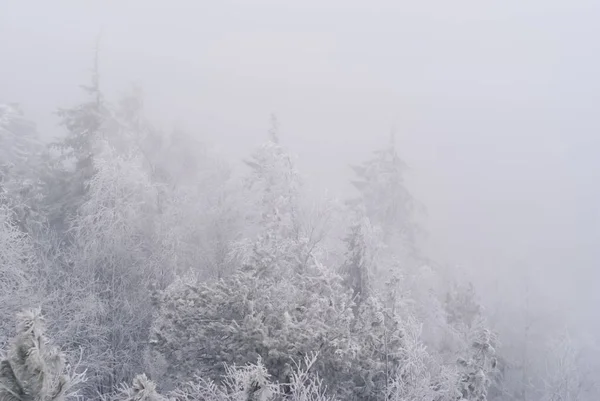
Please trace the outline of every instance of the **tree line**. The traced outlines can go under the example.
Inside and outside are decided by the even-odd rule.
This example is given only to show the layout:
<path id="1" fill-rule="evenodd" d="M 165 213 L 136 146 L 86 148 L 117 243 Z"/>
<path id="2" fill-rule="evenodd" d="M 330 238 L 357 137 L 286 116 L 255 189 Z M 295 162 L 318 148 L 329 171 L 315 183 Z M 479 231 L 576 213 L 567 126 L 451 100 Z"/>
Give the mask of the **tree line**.
<path id="1" fill-rule="evenodd" d="M 135 89 L 112 104 L 100 89 L 97 68 L 89 85 L 83 87 L 87 100 L 56 112 L 65 134 L 49 145 L 41 142 L 35 127 L 14 103 L 0 105 L 0 349 L 6 350 L 0 371 L 0 401 L 55 400 L 71 397 L 102 400 L 374 400 L 584 400 L 595 395 L 594 378 L 588 376 L 575 343 L 555 335 L 551 354 L 537 353 L 539 366 L 526 365 L 502 344 L 471 283 L 425 256 L 418 246 L 421 230 L 416 221 L 419 205 L 404 184 L 406 166 L 400 157 L 393 136 L 361 163 L 353 166 L 355 197 L 344 200 L 311 195 L 290 151 L 283 145 L 274 119 L 263 143 L 248 156 L 242 176 L 235 175 L 226 161 L 192 133 L 158 128 L 144 113 L 142 91 Z M 47 333 L 59 347 L 50 346 Z"/>

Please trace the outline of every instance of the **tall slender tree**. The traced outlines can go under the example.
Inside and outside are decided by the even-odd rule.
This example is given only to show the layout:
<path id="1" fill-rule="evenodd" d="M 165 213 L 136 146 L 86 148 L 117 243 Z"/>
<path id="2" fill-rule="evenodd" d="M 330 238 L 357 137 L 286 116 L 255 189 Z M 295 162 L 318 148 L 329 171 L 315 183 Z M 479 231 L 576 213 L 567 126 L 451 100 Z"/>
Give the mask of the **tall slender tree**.
<path id="1" fill-rule="evenodd" d="M 384 241 L 388 245 L 394 238 L 398 238 L 411 247 L 415 245 L 416 226 L 413 215 L 415 207 L 415 201 L 405 185 L 404 176 L 407 166 L 400 158 L 396 149 L 395 132 L 391 131 L 389 142 L 385 148 L 375 151 L 373 157 L 361 164 L 351 166 L 356 176 L 352 183 L 359 193 L 358 197 L 349 201 L 350 206 L 357 208 L 362 208 L 372 224 L 381 227 Z"/>
<path id="2" fill-rule="evenodd" d="M 291 155 L 279 142 L 275 120 L 272 120 L 268 140 L 252 153 L 250 159 L 245 161 L 250 170 L 245 180 L 246 189 L 251 203 L 248 208 L 252 210 L 248 217 L 259 237 L 266 238 L 273 240 L 299 239 L 300 233 L 299 220 L 299 195 L 302 184 L 301 180 Z"/>
<path id="3" fill-rule="evenodd" d="M 82 87 L 88 98 L 83 102 L 71 108 L 60 108 L 57 113 L 60 118 L 60 124 L 67 129 L 67 134 L 59 141 L 52 143 L 51 147 L 60 152 L 59 162 L 64 174 L 52 185 L 61 185 L 63 190 L 53 192 L 58 199 L 50 199 L 51 202 L 55 202 L 61 205 L 53 223 L 60 229 L 67 229 L 67 221 L 85 200 L 87 192 L 87 183 L 94 176 L 95 170 L 94 163 L 95 147 L 99 139 L 103 137 L 110 112 L 100 87 L 100 79 L 98 53 L 98 48 L 96 48 L 91 83 Z"/>
<path id="4" fill-rule="evenodd" d="M 42 210 L 41 197 L 43 190 L 40 178 L 45 168 L 43 156 L 44 147 L 40 140 L 34 123 L 26 119 L 19 105 L 13 104 L 0 104 L 0 204 L 9 207 L 12 213 L 11 220 L 13 224 L 17 225 L 22 232 L 30 233 L 38 229 L 45 219 Z"/>
<path id="5" fill-rule="evenodd" d="M 375 259 L 375 254 L 377 250 L 377 241 L 376 234 L 368 218 L 363 217 L 357 219 L 350 228 L 350 231 L 345 240 L 347 248 L 346 260 L 342 267 L 342 274 L 346 284 L 353 292 L 354 299 L 357 304 L 372 295 L 373 287 L 373 279 Z"/>

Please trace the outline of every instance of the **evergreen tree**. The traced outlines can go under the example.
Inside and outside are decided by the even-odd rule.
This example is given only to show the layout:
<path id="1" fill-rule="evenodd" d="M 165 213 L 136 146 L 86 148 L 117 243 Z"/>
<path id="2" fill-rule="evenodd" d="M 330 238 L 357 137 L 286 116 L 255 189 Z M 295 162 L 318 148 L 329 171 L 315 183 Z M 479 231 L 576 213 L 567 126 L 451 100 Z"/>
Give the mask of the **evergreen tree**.
<path id="1" fill-rule="evenodd" d="M 64 357 L 56 347 L 51 344 L 45 334 L 44 322 L 39 310 L 29 310 L 18 314 L 17 335 L 13 340 L 6 356 L 0 363 L 0 401 L 60 401 L 77 394 L 73 391 L 76 385 L 83 381 L 83 375 L 73 374 L 65 366 Z"/>
<path id="2" fill-rule="evenodd" d="M 8 340 L 12 331 L 12 322 L 15 310 L 19 310 L 35 299 L 34 272 L 34 248 L 30 237 L 19 229 L 13 222 L 14 213 L 5 205 L 0 205 L 0 350 Z"/>
<path id="3" fill-rule="evenodd" d="M 386 399 L 393 401 L 420 400 L 455 401 L 462 398 L 456 385 L 456 370 L 451 367 L 443 365 L 440 361 L 423 342 L 421 338 L 422 326 L 415 319 L 411 318 L 403 322 L 403 346 L 400 352 L 400 360 L 387 386 L 386 391 L 387 395 Z"/>
<path id="4" fill-rule="evenodd" d="M 357 218 L 357 221 L 351 225 L 349 233 L 345 239 L 347 250 L 346 259 L 342 267 L 341 272 L 347 286 L 352 289 L 355 302 L 360 303 L 360 300 L 365 299 L 372 295 L 373 287 L 373 278 L 375 267 L 375 259 L 377 248 L 377 236 L 367 217 Z"/>
<path id="5" fill-rule="evenodd" d="M 58 114 L 62 126 L 66 128 L 67 132 L 66 136 L 59 141 L 51 144 L 51 148 L 58 150 L 60 153 L 58 169 L 62 170 L 62 175 L 51 185 L 60 186 L 62 190 L 52 192 L 56 198 L 49 199 L 49 201 L 60 205 L 55 216 L 51 219 L 51 223 L 60 230 L 67 229 L 67 220 L 74 215 L 77 209 L 86 199 L 88 181 L 93 177 L 95 172 L 94 157 L 97 152 L 96 145 L 106 134 L 107 123 L 110 114 L 108 106 L 100 89 L 97 51 L 96 53 L 91 85 L 82 87 L 88 97 L 86 101 L 74 107 L 59 109 Z"/>
<path id="6" fill-rule="evenodd" d="M 35 125 L 30 121 L 26 119 L 20 107 L 16 104 L 0 104 L 0 166 L 14 166 L 21 170 L 27 165 L 32 156 L 41 151 L 42 145 L 38 137 Z"/>
<path id="7" fill-rule="evenodd" d="M 359 165 L 351 166 L 356 175 L 356 179 L 351 182 L 359 193 L 359 197 L 350 201 L 349 205 L 363 210 L 373 225 L 381 227 L 384 241 L 388 245 L 396 236 L 407 246 L 412 248 L 415 244 L 416 225 L 413 220 L 415 202 L 404 183 L 404 176 L 407 166 L 400 158 L 397 152 L 395 142 L 395 136 L 392 132 L 389 144 L 386 148 L 376 151 L 372 158 Z"/>
<path id="8" fill-rule="evenodd" d="M 62 159 L 74 161 L 74 169 L 80 176 L 80 183 L 85 182 L 93 176 L 94 169 L 93 165 L 94 151 L 94 145 L 101 135 L 108 112 L 104 97 L 100 89 L 98 62 L 96 53 L 91 85 L 81 86 L 89 97 L 88 100 L 74 107 L 59 109 L 58 114 L 61 120 L 61 124 L 67 129 L 67 135 L 62 141 L 54 144 L 62 153 Z"/>
<path id="9" fill-rule="evenodd" d="M 141 166 L 138 155 L 127 158 L 119 156 L 106 141 L 94 161 L 95 174 L 89 182 L 89 199 L 82 204 L 72 222 L 73 241 L 71 249 L 71 259 L 77 267 L 73 273 L 93 296 L 91 300 L 96 306 L 88 323 L 87 336 L 78 331 L 71 333 L 70 344 L 80 341 L 90 341 L 86 354 L 86 362 L 91 373 L 90 387 L 102 394 L 111 392 L 117 384 L 125 380 L 130 380 L 141 365 L 141 351 L 147 338 L 152 310 L 149 290 L 153 286 L 163 288 L 171 281 L 174 268 L 170 253 L 163 248 L 162 239 L 154 225 L 156 189 Z"/>
<path id="10" fill-rule="evenodd" d="M 459 372 L 459 390 L 462 395 L 462 399 L 468 401 L 486 401 L 488 396 L 488 391 L 494 381 L 497 370 L 496 346 L 497 340 L 495 334 L 479 323 L 471 330 L 467 339 L 469 341 L 467 353 L 467 358 L 458 358 Z"/>
<path id="11" fill-rule="evenodd" d="M 279 122 L 277 117 L 275 114 L 271 114 L 270 120 L 269 135 L 269 140 L 274 143 L 277 144 L 279 143 Z"/>
<path id="12" fill-rule="evenodd" d="M 44 214 L 42 177 L 44 173 L 45 166 L 43 156 L 44 147 L 38 137 L 35 125 L 26 118 L 18 105 L 10 104 L 0 104 L 0 204 L 9 207 L 12 213 L 11 220 L 21 231 L 29 234 L 39 231 L 45 220 Z"/>
<path id="13" fill-rule="evenodd" d="M 315 263 L 304 272 L 260 278 L 252 273 L 238 272 L 227 278 L 212 284 L 201 284 L 185 279 L 177 280 L 160 296 L 158 316 L 153 325 L 150 347 L 146 356 L 147 366 L 152 368 L 152 377 L 160 378 L 161 385 L 171 388 L 177 383 L 193 379 L 196 374 L 219 382 L 226 372 L 225 365 L 256 363 L 260 357 L 271 376 L 281 382 L 285 381 L 293 360 L 313 352 L 321 351 L 317 369 L 329 385 L 338 387 L 335 379 L 344 377 L 347 368 L 345 363 L 351 356 L 349 331 L 352 318 L 350 294 L 343 288 L 340 277 Z"/>
<path id="14" fill-rule="evenodd" d="M 236 243 L 232 253 L 232 258 L 240 261 L 243 265 L 263 274 L 267 272 L 266 268 L 270 269 L 293 265 L 300 269 L 305 263 L 310 251 L 306 253 L 299 250 L 307 249 L 308 238 L 303 235 L 299 218 L 300 214 L 299 207 L 300 191 L 302 183 L 291 156 L 278 142 L 277 132 L 273 125 L 270 131 L 269 140 L 258 148 L 245 163 L 251 170 L 244 180 L 245 190 L 247 232 L 242 240 Z"/>
<path id="15" fill-rule="evenodd" d="M 463 327 L 470 329 L 475 322 L 482 317 L 482 310 L 481 305 L 475 300 L 475 289 L 471 282 L 465 286 L 460 286 L 455 283 L 451 290 L 447 293 L 445 307 L 448 323 L 460 329 Z"/>
<path id="16" fill-rule="evenodd" d="M 291 156 L 279 143 L 276 121 L 275 119 L 270 129 L 269 140 L 258 148 L 245 163 L 250 169 L 250 173 L 246 179 L 246 187 L 256 202 L 258 216 L 253 220 L 263 229 L 278 237 L 298 237 L 298 199 L 301 186 L 301 181 Z"/>

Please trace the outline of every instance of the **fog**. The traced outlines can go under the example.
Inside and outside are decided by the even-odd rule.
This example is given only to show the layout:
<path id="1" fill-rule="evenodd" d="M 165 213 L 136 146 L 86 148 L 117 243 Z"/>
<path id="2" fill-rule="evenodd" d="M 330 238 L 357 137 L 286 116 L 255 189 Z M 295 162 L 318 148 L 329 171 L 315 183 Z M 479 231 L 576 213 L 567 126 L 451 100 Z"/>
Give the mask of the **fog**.
<path id="1" fill-rule="evenodd" d="M 179 125 L 213 143 L 235 167 L 265 138 L 271 112 L 278 115 L 281 142 L 297 156 L 299 170 L 314 186 L 343 198 L 350 192 L 351 164 L 359 162 L 387 142 L 390 131 L 395 129 L 399 154 L 411 168 L 407 177 L 412 194 L 428 209 L 424 221 L 428 236 L 423 248 L 438 262 L 462 266 L 477 284 L 487 307 L 508 318 L 522 305 L 526 280 L 534 293 L 534 312 L 558 325 L 568 324 L 600 335 L 596 309 L 598 302 L 600 215 L 599 117 L 596 108 L 600 100 L 599 3 L 591 1 L 411 1 L 223 1 L 53 1 L 41 2 L 0 0 L 0 101 L 18 102 L 47 140 L 62 135 L 54 112 L 58 106 L 72 105 L 82 98 L 79 86 L 89 81 L 97 39 L 99 43 L 100 86 L 113 99 L 135 84 L 142 86 L 149 116 L 164 126 Z"/>

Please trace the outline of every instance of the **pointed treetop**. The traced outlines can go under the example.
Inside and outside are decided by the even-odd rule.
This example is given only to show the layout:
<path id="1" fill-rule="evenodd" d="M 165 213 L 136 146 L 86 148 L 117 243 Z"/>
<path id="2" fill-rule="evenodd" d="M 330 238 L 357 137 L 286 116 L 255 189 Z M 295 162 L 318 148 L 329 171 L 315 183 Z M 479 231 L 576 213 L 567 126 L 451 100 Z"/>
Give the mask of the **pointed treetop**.
<path id="1" fill-rule="evenodd" d="M 94 49 L 93 71 L 93 84 L 95 88 L 99 88 L 99 56 L 100 40 L 100 36 L 98 36 Z"/>
<path id="2" fill-rule="evenodd" d="M 270 117 L 269 138 L 271 141 L 277 144 L 279 143 L 279 125 L 277 117 L 273 112 Z"/>
<path id="3" fill-rule="evenodd" d="M 102 32 L 101 30 L 96 38 L 96 42 L 94 46 L 94 54 L 92 70 L 92 78 L 91 87 L 87 88 L 87 90 L 95 95 L 95 100 L 97 105 L 101 104 L 102 100 L 100 88 L 99 58 L 100 46 Z"/>
<path id="4" fill-rule="evenodd" d="M 389 143 L 389 148 L 388 150 L 394 162 L 400 162 L 404 167 L 404 163 L 399 159 L 399 157 L 396 146 L 397 129 L 395 124 L 393 124 L 390 130 Z"/>
<path id="5" fill-rule="evenodd" d="M 392 126 L 390 132 L 390 147 L 391 149 L 395 149 L 396 145 L 396 128 L 395 124 L 393 125 Z"/>

